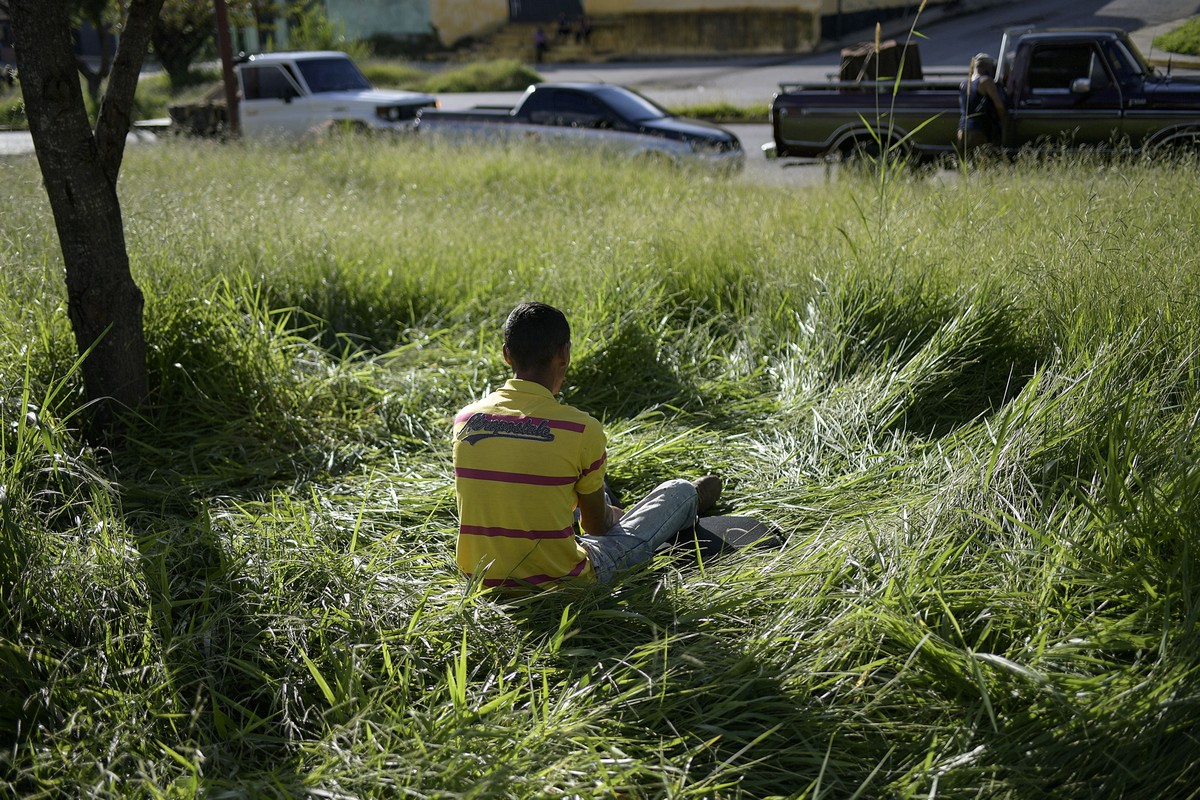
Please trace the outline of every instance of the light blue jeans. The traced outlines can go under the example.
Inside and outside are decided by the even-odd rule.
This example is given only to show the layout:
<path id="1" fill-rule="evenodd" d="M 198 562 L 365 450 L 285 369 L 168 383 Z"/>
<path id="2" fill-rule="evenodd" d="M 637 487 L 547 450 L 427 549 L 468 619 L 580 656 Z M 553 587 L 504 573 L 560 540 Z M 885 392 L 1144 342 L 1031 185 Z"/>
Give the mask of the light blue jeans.
<path id="1" fill-rule="evenodd" d="M 599 583 L 606 584 L 619 572 L 637 564 L 649 561 L 660 545 L 673 539 L 677 532 L 692 525 L 696 521 L 697 507 L 697 495 L 694 485 L 687 480 L 675 479 L 661 484 L 628 510 L 619 522 L 602 535 L 581 535 L 580 540 L 591 561 Z"/>

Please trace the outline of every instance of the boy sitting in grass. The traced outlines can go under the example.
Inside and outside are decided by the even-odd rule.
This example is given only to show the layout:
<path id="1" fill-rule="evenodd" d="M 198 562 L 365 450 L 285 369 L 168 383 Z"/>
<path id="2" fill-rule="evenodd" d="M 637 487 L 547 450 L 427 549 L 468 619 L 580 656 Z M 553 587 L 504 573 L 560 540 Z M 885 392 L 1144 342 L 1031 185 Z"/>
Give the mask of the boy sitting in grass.
<path id="1" fill-rule="evenodd" d="M 618 571 L 649 560 L 659 546 L 693 525 L 698 514 L 715 505 L 721 490 L 721 480 L 711 474 L 694 482 L 678 479 L 663 482 L 627 511 L 609 503 L 605 492 L 606 436 L 596 418 L 556 400 L 571 359 L 570 325 L 561 310 L 534 301 L 515 307 L 504 324 L 503 354 L 514 375 L 503 387 L 460 411 L 455 417 L 453 455 L 460 527 L 457 543 L 457 564 L 468 577 L 479 575 L 486 587 L 525 588 L 577 581 L 608 583 Z M 575 524 L 577 517 L 583 534 L 576 536 Z"/>

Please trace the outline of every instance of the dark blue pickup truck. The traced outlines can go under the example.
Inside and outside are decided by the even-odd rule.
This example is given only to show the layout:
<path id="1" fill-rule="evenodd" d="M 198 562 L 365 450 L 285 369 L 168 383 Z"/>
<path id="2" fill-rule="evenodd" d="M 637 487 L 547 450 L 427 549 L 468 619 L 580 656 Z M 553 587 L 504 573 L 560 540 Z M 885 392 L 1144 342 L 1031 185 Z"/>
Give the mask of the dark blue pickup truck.
<path id="1" fill-rule="evenodd" d="M 1200 148 L 1200 77 L 1165 74 L 1150 66 L 1125 32 L 1114 29 L 1065 30 L 1013 29 L 1003 34 L 996 81 L 1007 93 L 1008 118 L 1001 136 L 1005 150 L 1081 148 L 1139 150 L 1178 146 Z M 921 159 L 950 155 L 955 149 L 959 111 L 959 87 L 963 75 L 941 80 L 881 80 L 782 85 L 772 104 L 773 146 L 767 145 L 768 157 L 840 157 L 862 150 L 878 152 L 881 147 Z"/>

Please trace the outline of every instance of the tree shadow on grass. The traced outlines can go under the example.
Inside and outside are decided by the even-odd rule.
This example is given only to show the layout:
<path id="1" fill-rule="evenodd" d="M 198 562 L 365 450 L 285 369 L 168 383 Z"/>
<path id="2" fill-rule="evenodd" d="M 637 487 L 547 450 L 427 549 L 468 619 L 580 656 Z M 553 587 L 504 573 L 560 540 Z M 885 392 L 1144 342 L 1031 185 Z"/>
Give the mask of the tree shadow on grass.
<path id="1" fill-rule="evenodd" d="M 165 519 L 139 514 L 133 519 L 145 529 L 140 545 L 143 567 L 150 593 L 151 611 L 161 643 L 163 667 L 173 693 L 172 708 L 186 711 L 190 722 L 180 738 L 167 740 L 182 753 L 203 753 L 203 774 L 211 778 L 229 777 L 295 758 L 290 744 L 296 733 L 289 725 L 286 707 L 288 688 L 307 684 L 297 672 L 304 668 L 285 652 L 287 638 L 270 629 L 263 611 L 269 589 L 257 583 L 245 557 L 231 551 L 229 543 L 214 527 L 204 510 L 184 525 L 176 515 Z"/>
<path id="2" fill-rule="evenodd" d="M 939 438 L 998 410 L 1018 395 L 1049 356 L 1047 345 L 1030 333 L 1025 315 L 1005 299 L 985 296 L 970 300 L 932 294 L 919 284 L 890 290 L 864 285 L 854 286 L 824 303 L 838 342 L 828 353 L 830 377 L 839 382 L 862 376 L 886 375 L 888 379 L 879 396 L 867 398 L 871 403 L 870 418 L 888 430 Z"/>
<path id="3" fill-rule="evenodd" d="M 1015 337 L 982 343 L 978 346 L 939 354 L 939 364 L 935 369 L 916 379 L 902 396 L 895 396 L 889 429 L 937 438 L 948 436 L 964 426 L 996 413 L 1023 391 L 1047 356 L 1036 348 Z"/>
<path id="4" fill-rule="evenodd" d="M 308 634 L 292 625 L 332 596 L 345 596 L 329 588 L 340 583 L 339 557 L 305 559 L 301 527 L 289 536 L 262 531 L 249 523 L 240 531 L 223 524 L 212 502 L 224 509 L 267 502 L 278 491 L 293 497 L 318 477 L 343 469 L 302 420 L 289 421 L 285 406 L 274 406 L 280 416 L 273 426 L 271 402 L 262 403 L 262 393 L 269 390 L 269 376 L 230 375 L 246 365 L 232 363 L 206 389 L 227 381 L 214 392 L 205 391 L 184 414 L 177 411 L 187 406 L 178 396 L 151 410 L 110 458 L 120 479 L 125 521 L 136 535 L 154 628 L 161 643 L 162 669 L 170 680 L 171 708 L 188 716 L 186 730 L 173 731 L 164 738 L 182 754 L 203 753 L 203 784 L 221 788 L 237 777 L 261 775 L 272 769 L 299 774 L 295 743 L 313 735 L 305 710 L 324 704 L 319 686 L 300 658 L 295 639 Z M 251 396 L 239 395 L 237 386 L 250 387 Z M 266 791 L 263 796 L 286 796 L 283 792 Z"/>
<path id="5" fill-rule="evenodd" d="M 295 328 L 313 340 L 316 345 L 331 353 L 340 353 L 348 346 L 371 353 L 386 352 L 402 342 L 405 332 L 425 320 L 444 319 L 454 302 L 441 291 L 427 286 L 409 285 L 400 277 L 392 277 L 390 286 L 378 285 L 376 275 L 338 274 L 337 264 L 330 264 L 331 271 L 308 283 L 297 282 L 285 287 L 268 287 L 263 290 L 262 302 L 265 308 L 291 310 Z"/>
<path id="6" fill-rule="evenodd" d="M 666 403 L 677 405 L 686 404 L 693 398 L 694 390 L 682 380 L 677 366 L 665 357 L 657 335 L 636 322 L 625 322 L 608 338 L 582 346 L 575 352 L 567 377 L 569 383 L 564 392 L 564 402 L 585 408 L 597 416 L 631 418 L 643 412 L 646 408 Z"/>
<path id="7" fill-rule="evenodd" d="M 794 796 L 817 785 L 837 796 L 847 796 L 873 780 L 870 768 L 829 753 L 846 748 L 844 724 L 804 689 L 791 687 L 769 647 L 747 634 L 748 623 L 738 606 L 682 608 L 652 570 L 628 572 L 610 593 L 600 588 L 585 596 L 562 593 L 535 598 L 513 611 L 517 624 L 529 632 L 531 639 L 552 637 L 559 631 L 564 614 L 572 615 L 570 637 L 557 651 L 564 684 L 600 686 L 594 702 L 612 705 L 609 717 L 623 753 L 642 762 L 640 775 L 648 792 L 669 784 L 694 792 L 733 786 L 749 797 Z M 853 745 L 887 758 L 888 744 L 866 726 L 856 726 Z M 630 743 L 641 743 L 637 753 Z"/>

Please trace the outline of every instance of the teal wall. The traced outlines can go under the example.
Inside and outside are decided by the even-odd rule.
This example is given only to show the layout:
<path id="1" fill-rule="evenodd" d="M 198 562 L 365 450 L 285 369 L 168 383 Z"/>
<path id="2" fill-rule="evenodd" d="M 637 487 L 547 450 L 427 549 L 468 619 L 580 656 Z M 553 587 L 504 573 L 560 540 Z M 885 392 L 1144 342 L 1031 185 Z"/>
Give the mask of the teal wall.
<path id="1" fill-rule="evenodd" d="M 433 32 L 429 5 L 429 0 L 326 0 L 326 14 L 332 22 L 345 24 L 345 34 L 348 39 L 359 39 L 378 34 L 400 37 L 429 35 Z"/>

